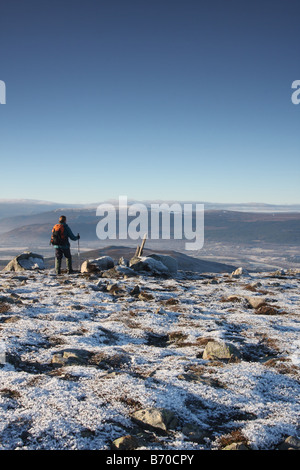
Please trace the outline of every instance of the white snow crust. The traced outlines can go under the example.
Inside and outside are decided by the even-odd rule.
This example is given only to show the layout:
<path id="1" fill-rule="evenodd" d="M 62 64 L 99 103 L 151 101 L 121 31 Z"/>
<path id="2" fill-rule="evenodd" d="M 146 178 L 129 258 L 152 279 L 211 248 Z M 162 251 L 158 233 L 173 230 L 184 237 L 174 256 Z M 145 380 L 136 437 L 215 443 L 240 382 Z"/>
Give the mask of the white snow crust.
<path id="1" fill-rule="evenodd" d="M 133 424 L 131 416 L 136 409 L 158 407 L 173 410 L 180 423 L 174 431 L 150 441 L 140 449 L 193 450 L 218 450 L 221 437 L 239 428 L 252 450 L 273 449 L 288 435 L 299 436 L 299 419 L 300 413 L 299 384 L 300 348 L 299 332 L 300 276 L 292 275 L 276 279 L 268 273 L 252 274 L 246 278 L 231 279 L 227 274 L 217 274 L 212 283 L 210 276 L 190 279 L 183 276 L 173 279 L 161 279 L 144 276 L 114 280 L 100 279 L 103 284 L 117 282 L 124 295 L 101 291 L 98 278 L 81 275 L 55 277 L 50 271 L 26 273 L 20 277 L 14 273 L 0 273 L 0 306 L 6 304 L 9 308 L 0 312 L 0 348 L 7 358 L 0 363 L 0 450 L 108 450 L 114 439 L 132 432 Z M 53 355 L 68 349 L 82 350 L 102 354 L 107 358 L 122 357 L 127 359 L 114 365 L 76 364 L 52 367 Z M 208 361 L 201 358 L 208 338 L 232 342 L 239 350 L 243 358 L 237 362 Z M 245 303 L 244 296 L 262 296 L 279 309 L 277 315 L 259 315 Z M 183 424 L 197 425 L 206 435 L 202 442 L 193 442 L 183 431 Z M 141 290 L 154 296 L 146 301 L 128 294 L 138 284 Z M 170 338 L 165 344 L 150 344 L 148 334 Z M 201 380 L 189 380 L 189 373 L 200 372 Z M 254 293 L 247 290 L 247 285 L 260 282 Z M 239 300 L 223 301 L 230 296 L 236 296 Z M 220 386 L 214 386 L 208 379 L 212 379 Z M 166 303 L 167 299 L 175 299 L 174 303 Z"/>

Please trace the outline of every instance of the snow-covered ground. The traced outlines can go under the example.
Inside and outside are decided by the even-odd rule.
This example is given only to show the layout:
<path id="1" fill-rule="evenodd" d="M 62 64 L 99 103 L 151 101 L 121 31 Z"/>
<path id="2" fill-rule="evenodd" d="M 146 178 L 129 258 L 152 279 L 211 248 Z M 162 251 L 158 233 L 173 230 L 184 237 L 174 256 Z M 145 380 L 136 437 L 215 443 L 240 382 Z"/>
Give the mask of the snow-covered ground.
<path id="1" fill-rule="evenodd" d="M 20 273 L 0 272 L 0 376 L 0 450 L 70 449 L 109 450 L 114 440 L 125 435 L 142 436 L 139 449 L 189 450 L 204 449 L 219 449 L 236 435 L 251 449 L 274 449 L 288 436 L 299 436 L 300 401 L 299 394 L 300 339 L 299 334 L 300 276 L 296 274 L 277 277 L 264 273 L 233 279 L 224 274 L 191 278 L 181 275 L 174 279 L 163 279 L 141 276 L 116 279 L 107 279 L 79 274 L 56 277 L 50 271 Z M 176 426 L 164 433 L 142 428 L 133 419 L 133 412 L 146 408 L 170 409 L 177 418 Z M 209 339 L 233 344 L 240 353 L 240 359 L 227 361 L 202 359 L 204 348 Z M 249 306 L 248 296 L 262 298 L 270 305 L 279 309 L 271 315 L 260 313 Z M 144 296 L 130 294 L 131 290 L 138 285 Z M 107 290 L 115 282 L 118 289 Z"/>

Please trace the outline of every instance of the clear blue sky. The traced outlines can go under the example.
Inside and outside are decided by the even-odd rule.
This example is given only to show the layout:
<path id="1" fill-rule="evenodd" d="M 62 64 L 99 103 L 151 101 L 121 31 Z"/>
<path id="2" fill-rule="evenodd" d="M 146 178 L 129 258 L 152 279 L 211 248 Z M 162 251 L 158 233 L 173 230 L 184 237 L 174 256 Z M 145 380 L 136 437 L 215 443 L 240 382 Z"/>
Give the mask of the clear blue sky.
<path id="1" fill-rule="evenodd" d="M 122 195 L 141 200 L 150 199 L 236 202 L 300 203 L 300 107 L 291 103 L 291 83 L 300 79 L 299 55 L 300 43 L 300 0 L 206 0 L 50 0 L 10 0 L 1 3 L 0 20 L 0 80 L 6 81 L 6 105 L 0 105 L 0 139 L 1 173 L 0 198 L 40 199 L 72 203 L 99 202 Z"/>

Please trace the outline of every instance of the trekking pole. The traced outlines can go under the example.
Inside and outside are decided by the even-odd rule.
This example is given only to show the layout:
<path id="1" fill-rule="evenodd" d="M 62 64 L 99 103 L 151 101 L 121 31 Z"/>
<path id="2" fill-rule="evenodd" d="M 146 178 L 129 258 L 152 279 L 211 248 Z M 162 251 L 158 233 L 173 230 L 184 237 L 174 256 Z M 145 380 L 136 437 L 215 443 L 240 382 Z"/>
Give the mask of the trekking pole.
<path id="1" fill-rule="evenodd" d="M 78 240 L 78 267 L 79 273 L 81 269 L 80 268 L 80 250 L 79 241 L 79 237 Z M 76 235 L 79 236 L 79 233 Z"/>

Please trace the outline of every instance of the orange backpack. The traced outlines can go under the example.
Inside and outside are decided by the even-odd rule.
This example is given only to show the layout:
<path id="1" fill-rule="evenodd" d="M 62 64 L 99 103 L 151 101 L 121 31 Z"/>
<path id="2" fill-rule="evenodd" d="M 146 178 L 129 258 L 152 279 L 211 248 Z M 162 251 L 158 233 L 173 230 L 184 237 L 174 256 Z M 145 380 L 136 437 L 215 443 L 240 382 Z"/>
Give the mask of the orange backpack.
<path id="1" fill-rule="evenodd" d="M 59 223 L 57 224 L 55 224 L 52 230 L 52 233 L 50 243 L 53 245 L 62 246 L 66 244 L 67 240 L 64 233 L 64 225 Z"/>

